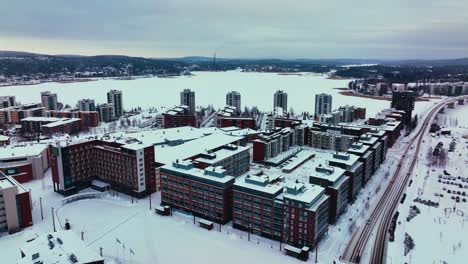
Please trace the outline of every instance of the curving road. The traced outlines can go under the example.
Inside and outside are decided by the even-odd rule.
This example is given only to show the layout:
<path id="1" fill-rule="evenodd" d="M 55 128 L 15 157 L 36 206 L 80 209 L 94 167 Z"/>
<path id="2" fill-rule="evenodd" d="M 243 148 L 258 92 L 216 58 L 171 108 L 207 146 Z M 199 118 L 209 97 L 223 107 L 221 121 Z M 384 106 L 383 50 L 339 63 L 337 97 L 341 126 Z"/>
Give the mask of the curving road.
<path id="1" fill-rule="evenodd" d="M 424 135 L 432 120 L 442 107 L 451 102 L 455 102 L 461 98 L 468 99 L 467 95 L 462 97 L 453 98 L 445 100 L 434 106 L 426 116 L 417 133 L 410 140 L 404 150 L 403 155 L 399 162 L 390 182 L 378 202 L 369 210 L 372 210 L 367 223 L 356 230 L 348 244 L 342 256 L 341 260 L 352 263 L 360 263 L 364 251 L 373 233 L 375 233 L 375 240 L 372 247 L 369 263 L 384 263 L 387 241 L 387 230 L 389 229 L 393 215 L 411 177 L 412 172 L 415 166 L 420 146 L 422 142 Z M 409 155 L 414 150 L 415 155 Z"/>

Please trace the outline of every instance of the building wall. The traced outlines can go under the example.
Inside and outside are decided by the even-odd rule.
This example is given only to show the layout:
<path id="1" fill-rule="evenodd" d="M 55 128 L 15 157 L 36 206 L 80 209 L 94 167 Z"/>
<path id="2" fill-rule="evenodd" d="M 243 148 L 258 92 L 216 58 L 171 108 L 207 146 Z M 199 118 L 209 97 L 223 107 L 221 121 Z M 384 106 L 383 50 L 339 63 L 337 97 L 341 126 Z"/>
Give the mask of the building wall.
<path id="1" fill-rule="evenodd" d="M 19 224 L 20 228 L 25 228 L 33 225 L 32 214 L 31 201 L 29 192 L 23 192 L 25 193 L 18 194 L 17 197 L 17 206 L 19 206 L 18 210 L 19 216 L 18 214 Z"/>
<path id="2" fill-rule="evenodd" d="M 173 115 L 163 114 L 163 127 L 166 128 L 180 127 L 187 126 L 197 127 L 197 120 L 195 115 Z"/>
<path id="3" fill-rule="evenodd" d="M 283 210 L 275 215 L 275 209 L 274 200 L 271 198 L 262 197 L 238 190 L 234 190 L 233 198 L 234 202 L 233 211 L 233 227 L 242 230 L 257 234 L 271 239 L 280 240 L 282 236 L 282 228 L 283 222 L 282 218 Z"/>
<path id="4" fill-rule="evenodd" d="M 164 205 L 169 205 L 173 207 L 188 211 L 199 217 L 219 223 L 226 223 L 232 219 L 232 185 L 224 187 L 218 187 L 207 183 L 197 182 L 181 176 L 176 173 L 163 170 L 161 172 L 161 203 Z"/>
<path id="5" fill-rule="evenodd" d="M 261 161 L 265 160 L 265 143 L 256 141 L 254 141 L 253 144 L 253 161 Z"/>
<path id="6" fill-rule="evenodd" d="M 254 119 L 252 118 L 235 118 L 221 117 L 217 117 L 218 121 L 217 123 L 218 127 L 229 127 L 233 126 L 238 127 L 242 129 L 246 129 L 248 128 L 252 129 L 256 129 L 256 123 Z"/>

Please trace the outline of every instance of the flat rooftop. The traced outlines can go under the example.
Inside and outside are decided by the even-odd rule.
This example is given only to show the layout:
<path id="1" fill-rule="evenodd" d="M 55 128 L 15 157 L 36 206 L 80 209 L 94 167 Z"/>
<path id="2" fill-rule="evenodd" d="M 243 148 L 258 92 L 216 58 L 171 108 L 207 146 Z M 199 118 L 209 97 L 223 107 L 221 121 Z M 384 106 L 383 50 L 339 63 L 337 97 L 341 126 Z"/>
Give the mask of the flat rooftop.
<path id="1" fill-rule="evenodd" d="M 48 148 L 48 145 L 44 144 L 23 144 L 19 145 L 9 145 L 0 147 L 0 164 L 1 166 L 2 160 L 7 160 L 14 159 L 23 158 L 31 156 L 36 156 L 41 154 L 42 152 Z"/>
<path id="2" fill-rule="evenodd" d="M 285 185 L 283 178 L 283 176 L 279 175 L 271 175 L 263 174 L 257 175 L 251 172 L 249 172 L 237 178 L 233 186 L 237 186 L 245 188 L 272 195 L 279 193 L 281 193 Z"/>
<path id="3" fill-rule="evenodd" d="M 225 170 L 220 167 L 208 167 L 204 170 L 196 168 L 191 161 L 180 161 L 178 162 L 171 163 L 161 167 L 163 169 L 176 172 L 187 175 L 191 177 L 197 178 L 199 179 L 211 181 L 224 184 L 234 180 L 234 177 L 225 174 Z"/>
<path id="4" fill-rule="evenodd" d="M 249 149 L 248 147 L 233 145 L 228 145 L 219 150 L 209 153 L 204 153 L 212 156 L 213 154 L 214 158 L 207 158 L 201 157 L 194 160 L 200 162 L 201 162 L 209 164 L 213 164 L 225 159 L 242 152 L 244 151 L 248 151 Z"/>
<path id="5" fill-rule="evenodd" d="M 42 126 L 42 127 L 46 127 L 51 128 L 59 126 L 64 125 L 71 123 L 80 121 L 82 119 L 78 118 L 63 118 L 59 120 L 54 122 L 43 125 Z"/>
<path id="6" fill-rule="evenodd" d="M 180 145 L 174 146 L 157 146 L 155 153 L 155 158 L 156 162 L 164 164 L 168 164 L 174 161 L 187 159 L 194 156 L 214 149 L 220 147 L 224 145 L 235 143 L 243 138 L 240 137 L 227 135 L 225 134 L 213 134 L 190 141 Z"/>
<path id="7" fill-rule="evenodd" d="M 26 256 L 17 262 L 20 264 L 30 264 L 39 263 L 36 261 L 43 261 L 40 263 L 74 263 L 69 259 L 72 254 L 76 257 L 78 263 L 85 263 L 103 261 L 103 258 L 86 246 L 73 231 L 67 230 L 69 231 L 61 230 L 63 231 L 54 232 L 40 236 L 32 241 L 27 243 L 19 249 Z M 33 255 L 38 254 L 37 258 L 33 259 Z M 49 241 L 48 235 L 52 236 Z M 53 243 L 53 247 L 51 250 L 50 248 Z"/>
<path id="8" fill-rule="evenodd" d="M 322 196 L 325 192 L 325 188 L 315 185 L 298 182 L 289 182 L 286 187 L 287 191 L 284 195 L 284 199 L 285 198 L 305 203 L 309 206 L 313 206 Z"/>

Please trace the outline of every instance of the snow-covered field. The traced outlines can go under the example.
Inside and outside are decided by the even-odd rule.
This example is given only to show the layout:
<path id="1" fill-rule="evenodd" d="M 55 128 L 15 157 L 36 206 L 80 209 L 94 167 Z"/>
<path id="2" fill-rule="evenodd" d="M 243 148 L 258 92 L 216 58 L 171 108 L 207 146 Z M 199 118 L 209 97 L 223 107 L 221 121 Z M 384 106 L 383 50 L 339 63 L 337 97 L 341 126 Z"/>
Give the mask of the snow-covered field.
<path id="1" fill-rule="evenodd" d="M 413 182 L 406 192 L 407 196 L 404 202 L 398 209 L 400 213 L 395 234 L 395 242 L 389 242 L 387 263 L 465 263 L 468 258 L 468 249 L 466 244 L 468 235 L 468 202 L 462 202 L 468 200 L 468 180 L 464 181 L 459 177 L 468 178 L 465 169 L 468 163 L 467 138 L 462 138 L 468 136 L 468 105 L 456 105 L 454 109 L 446 109 L 444 114 L 438 114 L 439 124 L 452 130 L 452 136 L 436 136 L 426 135 L 424 139 L 426 144 L 422 146 L 419 159 L 413 175 Z M 434 149 L 438 142 L 442 142 L 446 151 L 454 138 L 456 142 L 455 152 L 448 152 L 446 166 L 428 166 L 428 149 Z M 414 249 L 404 256 L 404 243 L 405 233 L 412 237 L 415 244 Z M 417 197 L 439 203 L 437 208 L 413 201 Z M 407 223 L 407 219 L 411 206 L 416 206 L 420 213 Z M 444 170 L 451 174 L 456 179 L 451 179 L 444 174 Z M 460 196 L 460 202 L 456 202 L 452 197 L 456 198 Z M 460 191 L 460 194 L 453 194 L 453 191 Z M 458 185 L 463 184 L 461 189 Z M 439 194 L 444 194 L 441 198 Z"/>
<path id="2" fill-rule="evenodd" d="M 23 86 L 0 87 L 0 95 L 15 95 L 18 101 L 25 103 L 40 102 L 40 92 L 47 90 L 58 93 L 58 101 L 74 106 L 80 98 L 93 98 L 98 103 L 104 103 L 106 99 L 106 93 L 111 89 L 118 89 L 123 91 L 123 100 L 125 109 L 130 109 L 139 106 L 145 109 L 152 107 L 169 107 L 179 104 L 180 92 L 185 88 L 190 88 L 196 92 L 196 105 L 205 106 L 211 104 L 218 108 L 225 106 L 225 96 L 228 91 L 236 90 L 240 92 L 242 97 L 242 106 L 258 106 L 261 111 L 271 111 L 273 107 L 273 93 L 280 88 L 288 93 L 288 107 L 292 107 L 296 114 L 305 111 L 314 113 L 315 94 L 326 93 L 333 95 L 333 108 L 348 104 L 367 108 L 367 116 L 372 117 L 381 110 L 389 107 L 390 102 L 363 98 L 346 96 L 339 94 L 339 90 L 333 88 L 347 87 L 348 80 L 332 80 L 323 75 L 318 75 L 305 73 L 301 75 L 281 75 L 273 73 L 246 73 L 235 71 L 226 72 L 196 72 L 193 77 L 161 78 L 142 78 L 134 80 L 101 80 L 88 82 L 68 83 L 44 83 L 39 85 Z M 415 112 L 421 112 L 431 105 L 431 102 L 417 102 Z"/>

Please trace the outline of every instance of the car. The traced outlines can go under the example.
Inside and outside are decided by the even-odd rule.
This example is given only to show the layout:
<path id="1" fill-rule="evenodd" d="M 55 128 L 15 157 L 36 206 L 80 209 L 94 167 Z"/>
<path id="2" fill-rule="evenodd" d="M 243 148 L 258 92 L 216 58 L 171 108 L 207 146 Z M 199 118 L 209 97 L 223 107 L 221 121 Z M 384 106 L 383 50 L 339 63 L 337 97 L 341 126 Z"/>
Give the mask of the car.
<path id="1" fill-rule="evenodd" d="M 372 222 L 369 220 L 367 220 L 366 223 L 368 225 Z"/>

